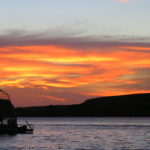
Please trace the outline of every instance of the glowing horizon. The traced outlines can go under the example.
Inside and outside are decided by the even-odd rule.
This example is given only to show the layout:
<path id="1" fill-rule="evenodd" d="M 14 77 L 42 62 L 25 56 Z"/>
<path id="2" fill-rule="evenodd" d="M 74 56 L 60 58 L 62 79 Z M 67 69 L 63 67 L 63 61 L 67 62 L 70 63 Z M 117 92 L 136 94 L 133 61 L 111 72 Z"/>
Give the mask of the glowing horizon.
<path id="1" fill-rule="evenodd" d="M 1 78 L 0 87 L 11 90 L 14 89 L 32 89 L 34 90 L 39 89 L 38 92 L 33 95 L 34 99 L 38 97 L 47 101 L 50 99 L 50 103 L 59 104 L 59 102 L 65 104 L 80 103 L 74 99 L 76 98 L 69 98 L 70 94 L 66 95 L 62 94 L 68 92 L 73 94 L 71 95 L 76 95 L 80 102 L 86 99 L 84 98 L 89 98 L 99 96 L 107 96 L 127 94 L 134 93 L 143 93 L 150 92 L 150 90 L 147 86 L 147 80 L 148 76 L 144 73 L 149 73 L 150 63 L 150 46 L 145 43 L 124 42 L 120 43 L 120 41 L 102 41 L 100 40 L 96 42 L 92 39 L 85 40 L 85 37 L 83 38 L 80 37 L 79 42 L 75 37 L 74 41 L 72 38 L 72 43 L 67 43 L 68 39 L 61 39 L 62 41 L 67 40 L 63 44 L 39 45 L 32 45 L 32 43 L 23 45 L 7 46 L 3 45 L 0 49 L 1 65 L 0 63 L 1 71 Z M 85 45 L 78 45 L 82 40 Z M 33 103 L 29 103 L 26 105 L 38 105 Z M 21 105 L 20 102 L 16 101 L 16 105 Z M 13 98 L 18 97 L 18 94 Z M 43 92 L 39 92 L 40 89 Z"/>
<path id="2" fill-rule="evenodd" d="M 10 93 L 13 103 L 17 106 L 46 105 L 53 104 L 73 104 L 80 103 L 89 98 L 95 97 L 150 92 L 149 80 L 150 66 L 150 36 L 148 29 L 150 24 L 149 17 L 149 7 L 150 1 L 122 0 L 107 0 L 103 1 L 91 0 L 62 0 L 64 1 L 57 0 L 53 1 L 45 0 L 39 0 L 35 2 L 34 0 L 26 1 L 14 0 L 12 1 L 6 0 L 0 2 L 0 15 L 1 19 L 0 30 L 0 57 L 1 61 L 0 66 L 0 89 L 3 89 Z"/>

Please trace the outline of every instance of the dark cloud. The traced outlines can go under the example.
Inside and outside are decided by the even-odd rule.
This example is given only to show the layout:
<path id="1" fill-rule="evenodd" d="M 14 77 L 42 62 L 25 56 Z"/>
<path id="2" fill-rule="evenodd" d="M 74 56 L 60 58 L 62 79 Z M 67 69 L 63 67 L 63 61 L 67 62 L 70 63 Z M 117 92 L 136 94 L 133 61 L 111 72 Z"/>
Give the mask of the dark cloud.
<path id="1" fill-rule="evenodd" d="M 111 47 L 130 46 L 135 46 L 146 47 L 150 47 L 149 37 L 143 38 L 131 37 L 121 38 L 123 37 L 101 36 L 102 37 L 90 36 L 84 37 L 78 36 L 75 34 L 69 34 L 65 33 L 59 34 L 59 32 L 50 31 L 38 33 L 30 33 L 26 31 L 23 31 L 18 30 L 14 31 L 11 31 L 0 35 L 0 45 L 1 47 L 12 46 L 21 46 L 40 45 L 55 45 L 67 47 L 80 48 L 91 48 L 96 47 L 94 48 L 101 47 Z"/>

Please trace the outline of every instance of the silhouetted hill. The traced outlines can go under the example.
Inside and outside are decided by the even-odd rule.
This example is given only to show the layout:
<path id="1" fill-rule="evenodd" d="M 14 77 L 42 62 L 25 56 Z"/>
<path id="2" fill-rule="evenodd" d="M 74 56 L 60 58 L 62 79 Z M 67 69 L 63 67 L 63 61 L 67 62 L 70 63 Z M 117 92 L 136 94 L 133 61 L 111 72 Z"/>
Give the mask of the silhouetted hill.
<path id="1" fill-rule="evenodd" d="M 140 116 L 150 116 L 150 93 L 145 93 L 147 94 L 137 94 L 129 95 L 115 96 L 107 97 L 95 98 L 87 100 L 84 102 L 80 104 L 72 105 L 54 105 L 46 106 L 34 107 L 16 108 L 17 115 L 20 116 L 29 116 L 27 117 L 34 116 L 45 116 L 45 117 L 49 116 L 53 117 L 60 116 L 70 117 L 77 116 L 87 116 L 85 117 L 92 116 Z"/>

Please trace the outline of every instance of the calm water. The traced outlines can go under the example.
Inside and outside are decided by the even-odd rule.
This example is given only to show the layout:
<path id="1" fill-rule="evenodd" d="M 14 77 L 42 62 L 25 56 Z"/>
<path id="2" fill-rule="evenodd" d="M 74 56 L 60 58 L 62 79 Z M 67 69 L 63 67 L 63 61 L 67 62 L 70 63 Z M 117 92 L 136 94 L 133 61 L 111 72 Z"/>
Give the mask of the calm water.
<path id="1" fill-rule="evenodd" d="M 22 124 L 23 120 L 27 120 L 31 123 L 34 124 L 35 128 L 34 134 L 19 134 L 14 136 L 2 135 L 0 137 L 0 150 L 59 150 L 150 150 L 150 118 L 20 118 L 19 121 Z"/>

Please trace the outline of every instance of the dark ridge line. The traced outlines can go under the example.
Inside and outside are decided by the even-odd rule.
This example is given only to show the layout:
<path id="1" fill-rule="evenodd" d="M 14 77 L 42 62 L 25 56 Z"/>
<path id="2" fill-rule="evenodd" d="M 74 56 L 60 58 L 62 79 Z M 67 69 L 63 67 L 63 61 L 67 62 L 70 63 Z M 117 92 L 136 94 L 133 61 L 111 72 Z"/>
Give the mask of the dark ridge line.
<path id="1" fill-rule="evenodd" d="M 16 108 L 16 111 L 18 116 L 31 117 L 106 117 L 134 117 L 149 117 L 150 115 L 150 93 L 144 93 L 142 94 L 134 94 L 126 95 L 112 96 L 104 97 L 89 99 L 80 104 L 68 105 L 56 105 L 40 106 L 26 107 L 22 107 Z"/>

